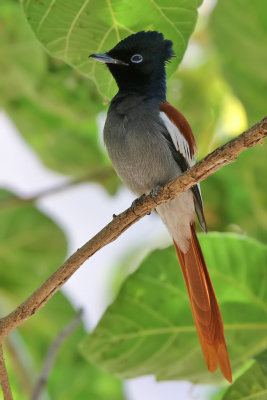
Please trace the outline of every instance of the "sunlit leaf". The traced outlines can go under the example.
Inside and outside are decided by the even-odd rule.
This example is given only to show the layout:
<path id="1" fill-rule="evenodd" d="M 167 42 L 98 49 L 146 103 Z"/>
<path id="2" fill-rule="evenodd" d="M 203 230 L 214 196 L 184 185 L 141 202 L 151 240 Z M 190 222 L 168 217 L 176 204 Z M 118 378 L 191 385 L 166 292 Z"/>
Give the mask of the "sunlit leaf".
<path id="1" fill-rule="evenodd" d="M 183 279 L 178 267 L 174 248 L 153 251 L 142 263 L 139 269 L 128 277 L 114 303 L 108 308 L 96 329 L 82 344 L 82 351 L 88 359 L 107 371 L 111 372 L 122 378 L 129 378 L 147 374 L 155 374 L 158 380 L 189 380 L 195 382 L 217 382 L 221 380 L 221 376 L 218 372 L 213 375 L 208 372 L 204 362 L 193 322 Z M 235 235 L 214 233 L 200 236 L 201 243 L 219 301 L 225 325 L 225 330 L 232 366 L 234 371 L 250 357 L 266 347 L 267 331 L 267 274 L 266 270 L 267 248 L 253 240 Z"/>
<path id="2" fill-rule="evenodd" d="M 24 0 L 24 6 L 26 17 L 37 36 L 51 54 L 64 60 L 95 81 L 101 92 L 109 97 L 114 93 L 114 85 L 105 67 L 94 61 L 88 61 L 88 54 L 103 52 L 110 50 L 118 41 L 135 32 L 148 29 L 163 32 L 167 38 L 173 40 L 177 58 L 170 66 L 170 72 L 174 71 L 181 60 L 185 51 L 189 37 L 195 26 L 197 15 L 197 8 L 200 4 L 201 0 L 148 0 L 135 2 L 128 0 L 121 1 L 107 0 L 78 0 L 74 2 L 70 0 L 46 0 L 39 2 L 32 0 Z"/>

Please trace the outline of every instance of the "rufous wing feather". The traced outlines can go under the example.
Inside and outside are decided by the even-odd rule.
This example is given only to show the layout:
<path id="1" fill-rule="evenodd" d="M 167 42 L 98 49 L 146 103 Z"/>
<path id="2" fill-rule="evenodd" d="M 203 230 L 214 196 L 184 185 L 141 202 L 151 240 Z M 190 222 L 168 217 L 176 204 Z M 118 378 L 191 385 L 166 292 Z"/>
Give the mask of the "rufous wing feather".
<path id="1" fill-rule="evenodd" d="M 186 285 L 188 293 L 193 316 L 206 364 L 210 372 L 214 372 L 219 365 L 222 373 L 229 382 L 232 382 L 232 373 L 227 349 L 225 341 L 223 323 L 219 307 L 204 258 L 200 245 L 198 241 L 195 229 L 195 224 L 191 223 L 191 237 L 189 250 L 185 254 L 181 251 L 176 243 L 174 242 L 175 247 Z"/>

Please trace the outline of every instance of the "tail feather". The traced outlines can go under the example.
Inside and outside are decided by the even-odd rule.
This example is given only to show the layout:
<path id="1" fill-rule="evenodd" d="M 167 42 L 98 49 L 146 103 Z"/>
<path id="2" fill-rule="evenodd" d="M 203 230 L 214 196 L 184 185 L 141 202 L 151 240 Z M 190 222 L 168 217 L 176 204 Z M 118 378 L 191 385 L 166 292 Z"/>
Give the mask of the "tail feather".
<path id="1" fill-rule="evenodd" d="M 229 382 L 232 382 L 232 373 L 227 349 L 225 341 L 223 323 L 219 307 L 204 258 L 201 248 L 198 241 L 195 229 L 195 224 L 191 224 L 191 237 L 190 246 L 188 252 L 184 253 L 179 249 L 178 245 L 174 242 L 175 247 L 186 285 L 188 293 L 193 316 L 205 361 L 210 372 L 215 372 L 219 364 L 222 373 Z"/>

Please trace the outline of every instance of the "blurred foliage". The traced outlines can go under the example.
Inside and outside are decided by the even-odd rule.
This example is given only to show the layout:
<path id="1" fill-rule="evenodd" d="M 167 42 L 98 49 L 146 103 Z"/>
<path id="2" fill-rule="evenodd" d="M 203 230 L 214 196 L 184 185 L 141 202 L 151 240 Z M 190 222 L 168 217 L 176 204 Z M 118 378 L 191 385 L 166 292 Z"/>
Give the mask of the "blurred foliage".
<path id="1" fill-rule="evenodd" d="M 4 306 L 6 312 L 11 312 L 13 308 L 31 294 L 44 280 L 63 260 L 66 255 L 67 245 L 65 237 L 62 231 L 54 222 L 31 205 L 20 208 L 0 209 L 0 219 L 1 223 L 0 236 L 0 248 L 1 282 L 0 292 L 1 296 L 1 302 Z M 0 191 L 0 203 L 11 197 L 11 193 L 2 189 Z"/>
<path id="2" fill-rule="evenodd" d="M 266 114 L 265 101 L 267 90 L 266 57 L 267 29 L 266 20 L 267 4 L 261 0 L 219 0 L 210 16 L 202 14 L 184 60 L 177 71 L 196 23 L 199 0 L 116 1 L 24 0 L 21 6 L 17 0 L 0 0 L 0 106 L 6 111 L 21 133 L 47 166 L 59 172 L 77 177 L 85 177 L 96 171 L 95 179 L 113 194 L 118 186 L 118 178 L 109 172 L 105 178 L 99 171 L 104 171 L 109 162 L 97 132 L 102 111 L 107 111 L 107 101 L 116 89 L 104 66 L 88 59 L 89 53 L 106 51 L 115 45 L 119 39 L 142 29 L 157 29 L 174 42 L 177 57 L 168 66 L 168 100 L 185 114 L 193 128 L 199 147 L 199 158 L 259 120 Z M 153 373 L 160 379 L 184 379 L 201 382 L 219 382 L 222 376 L 208 374 L 202 358 L 182 280 L 172 248 L 152 253 L 142 264 L 139 270 L 127 279 L 117 299 L 107 311 L 93 334 L 86 339 L 83 350 L 88 358 L 108 371 L 124 377 Z M 240 376 L 229 390 L 219 395 L 229 400 L 266 393 L 266 359 L 263 353 L 245 369 L 248 361 L 261 351 L 266 351 L 266 248 L 256 241 L 231 234 L 211 234 L 200 239 L 212 275 L 226 325 L 226 334 L 233 366 Z M 1 189 L 0 196 L 0 250 L 1 280 L 0 295 L 1 313 L 6 314 L 35 289 L 62 262 L 66 252 L 66 240 L 59 227 L 32 205 L 7 208 L 6 203 L 11 194 Z M 267 225 L 266 146 L 258 146 L 241 154 L 235 163 L 224 168 L 203 182 L 202 187 L 207 222 L 210 230 L 232 231 L 249 235 L 263 242 L 266 238 Z M 44 359 L 48 346 L 62 328 L 73 318 L 74 310 L 61 293 L 57 293 L 38 314 L 26 322 L 10 339 L 8 367 L 16 399 L 26 399 Z M 51 398 L 66 399 L 121 400 L 123 396 L 119 381 L 84 361 L 76 348 L 85 332 L 81 326 L 63 345 L 49 380 L 47 389 Z M 121 335 L 128 339 L 118 341 Z M 161 334 L 151 334 L 161 329 Z"/>
<path id="3" fill-rule="evenodd" d="M 66 240 L 63 233 L 54 222 L 31 205 L 27 205 L 22 208 L 16 208 L 0 210 L 0 261 L 1 281 L 0 294 L 1 316 L 13 310 L 16 306 L 33 292 L 63 261 L 66 254 Z M 34 384 L 43 363 L 49 346 L 62 329 L 74 316 L 75 312 L 69 302 L 61 293 L 57 292 L 45 307 L 38 312 L 38 316 L 34 316 L 19 328 L 19 333 L 10 335 L 9 342 L 7 348 L 10 354 L 9 370 L 15 400 L 29 399 Z M 52 397 L 56 399 L 69 399 L 123 400 L 121 385 L 119 381 L 89 364 L 84 360 L 76 348 L 85 333 L 84 327 L 79 327 L 64 343 L 55 363 L 47 388 Z M 0 202 L 10 197 L 11 193 L 0 190 Z"/>
<path id="4" fill-rule="evenodd" d="M 255 0 L 252 2 L 249 0 L 224 0 L 219 2 L 212 15 L 210 23 L 211 32 L 214 39 L 214 44 L 218 50 L 218 54 L 224 74 L 234 90 L 245 106 L 250 124 L 256 123 L 266 115 L 267 72 L 266 74 L 267 56 L 266 48 L 267 36 L 267 26 L 266 22 L 267 6 L 267 2 L 260 0 Z"/>
<path id="5" fill-rule="evenodd" d="M 88 359 L 109 372 L 115 373 L 122 378 L 132 378 L 140 375 L 155 374 L 158 380 L 188 380 L 199 383 L 222 383 L 222 377 L 219 371 L 211 375 L 205 366 L 194 324 L 182 275 L 178 268 L 175 251 L 172 247 L 167 249 L 154 251 L 142 262 L 138 270 L 127 278 L 116 300 L 107 310 L 93 333 L 83 342 L 82 351 Z M 225 331 L 233 372 L 237 371 L 248 359 L 266 347 L 267 339 L 267 273 L 265 268 L 267 260 L 267 247 L 254 240 L 232 234 L 213 233 L 199 236 L 201 245 L 212 278 L 224 321 Z M 258 265 L 253 270 L 250 265 Z"/>

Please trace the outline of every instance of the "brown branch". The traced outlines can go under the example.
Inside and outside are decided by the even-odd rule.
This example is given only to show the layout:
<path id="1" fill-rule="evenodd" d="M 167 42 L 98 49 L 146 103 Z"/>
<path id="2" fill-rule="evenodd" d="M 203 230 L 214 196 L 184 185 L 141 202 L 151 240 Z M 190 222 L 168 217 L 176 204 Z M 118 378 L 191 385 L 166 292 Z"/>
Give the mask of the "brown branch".
<path id="1" fill-rule="evenodd" d="M 52 368 L 57 354 L 59 349 L 63 342 L 76 328 L 81 322 L 82 310 L 79 310 L 75 316 L 71 321 L 58 335 L 48 350 L 47 355 L 44 362 L 42 370 L 38 379 L 35 386 L 31 399 L 36 400 L 40 399 L 43 391 L 46 385 L 47 380 L 50 372 Z"/>
<path id="2" fill-rule="evenodd" d="M 26 300 L 21 304 L 11 313 L 0 320 L 0 339 L 18 326 L 24 321 L 30 317 L 51 298 L 84 262 L 96 252 L 106 245 L 112 242 L 134 223 L 144 216 L 152 211 L 157 206 L 149 194 L 143 199 L 142 204 L 138 204 L 133 214 L 131 207 L 119 215 L 114 217 L 112 221 L 99 232 L 91 239 L 66 260 L 64 264 L 55 272 Z M 169 183 L 159 190 L 156 200 L 158 205 L 175 198 L 180 194 L 207 177 L 229 162 L 234 161 L 241 152 L 261 141 L 267 136 L 267 116 L 264 119 L 239 136 L 235 138 L 223 146 L 215 150 L 181 176 Z"/>
<path id="3" fill-rule="evenodd" d="M 13 400 L 13 398 L 11 390 L 7 372 L 5 363 L 3 351 L 2 344 L 0 344 L 0 378 L 2 390 L 4 398 L 4 400 Z"/>

